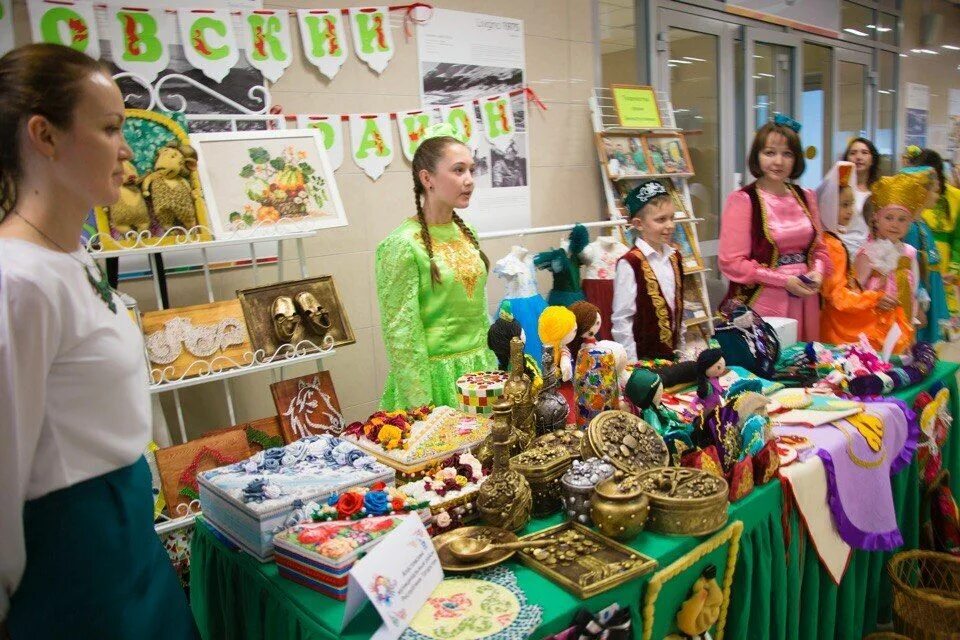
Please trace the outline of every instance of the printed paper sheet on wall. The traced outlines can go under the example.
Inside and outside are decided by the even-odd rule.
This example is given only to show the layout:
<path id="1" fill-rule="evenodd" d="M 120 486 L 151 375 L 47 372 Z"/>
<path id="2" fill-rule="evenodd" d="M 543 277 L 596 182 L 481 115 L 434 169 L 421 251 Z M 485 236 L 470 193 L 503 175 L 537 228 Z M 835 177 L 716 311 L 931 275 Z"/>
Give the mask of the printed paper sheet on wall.
<path id="1" fill-rule="evenodd" d="M 521 90 L 525 87 L 525 60 L 523 22 L 519 20 L 451 10 L 434 9 L 431 21 L 418 27 L 418 47 L 420 67 L 422 105 L 441 107 L 441 117 L 454 124 L 462 134 L 467 128 L 475 162 L 475 189 L 470 207 L 464 213 L 466 218 L 482 232 L 530 227 L 530 182 L 526 99 Z M 484 100 L 479 104 L 471 101 L 499 94 L 499 100 Z"/>

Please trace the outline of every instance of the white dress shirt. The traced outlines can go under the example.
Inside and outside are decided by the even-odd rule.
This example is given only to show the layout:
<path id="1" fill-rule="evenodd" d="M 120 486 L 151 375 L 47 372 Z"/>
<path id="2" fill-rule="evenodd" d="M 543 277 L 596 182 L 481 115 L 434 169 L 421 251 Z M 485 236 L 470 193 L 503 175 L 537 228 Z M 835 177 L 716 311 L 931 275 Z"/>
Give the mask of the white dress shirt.
<path id="1" fill-rule="evenodd" d="M 637 280 L 632 266 L 625 259 L 617 263 L 615 280 L 611 331 L 614 340 L 623 345 L 631 362 L 637 360 L 636 345 L 633 330 L 633 319 L 636 314 Z M 676 283 L 670 259 L 676 249 L 665 245 L 663 251 L 657 251 L 641 238 L 637 238 L 634 245 L 641 251 L 653 270 L 667 304 L 673 313 L 678 312 L 675 308 Z"/>
<path id="2" fill-rule="evenodd" d="M 92 266 L 91 257 L 81 248 L 69 255 L 22 240 L 5 238 L 0 239 L 0 443 L 0 611 L 0 621 L 6 617 L 10 595 L 17 589 L 26 563 L 23 517 L 24 502 L 129 465 L 138 460 L 150 439 L 151 425 L 147 366 L 141 334 L 117 293 L 112 297 L 118 312 L 113 314 L 91 285 L 80 261 Z"/>

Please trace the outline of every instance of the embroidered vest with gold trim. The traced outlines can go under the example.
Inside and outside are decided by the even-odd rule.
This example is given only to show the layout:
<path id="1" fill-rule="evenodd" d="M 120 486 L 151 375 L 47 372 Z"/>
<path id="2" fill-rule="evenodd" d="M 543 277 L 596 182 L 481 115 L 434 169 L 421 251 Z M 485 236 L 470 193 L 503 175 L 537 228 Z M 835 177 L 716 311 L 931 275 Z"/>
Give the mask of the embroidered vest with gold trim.
<path id="1" fill-rule="evenodd" d="M 683 307 L 683 268 L 679 252 L 675 250 L 670 258 L 675 280 L 674 312 L 667 303 L 652 267 L 639 249 L 635 247 L 621 258 L 629 263 L 633 270 L 636 282 L 636 311 L 633 321 L 633 330 L 638 358 L 672 358 L 679 342 Z"/>
<path id="2" fill-rule="evenodd" d="M 779 261 L 779 251 L 773 242 L 765 217 L 765 208 L 761 203 L 757 186 L 754 182 L 741 189 L 750 197 L 752 211 L 751 222 L 751 249 L 750 258 L 771 269 L 776 269 Z M 746 304 L 751 304 L 759 294 L 763 285 L 747 285 L 730 281 L 727 293 L 722 302 L 732 299 L 736 299 Z M 809 213 L 809 204 L 805 193 L 802 188 L 787 183 L 787 187 L 801 203 L 805 214 L 813 221 Z M 816 226 L 814 225 L 814 235 L 804 252 L 809 262 L 809 253 L 816 240 Z"/>

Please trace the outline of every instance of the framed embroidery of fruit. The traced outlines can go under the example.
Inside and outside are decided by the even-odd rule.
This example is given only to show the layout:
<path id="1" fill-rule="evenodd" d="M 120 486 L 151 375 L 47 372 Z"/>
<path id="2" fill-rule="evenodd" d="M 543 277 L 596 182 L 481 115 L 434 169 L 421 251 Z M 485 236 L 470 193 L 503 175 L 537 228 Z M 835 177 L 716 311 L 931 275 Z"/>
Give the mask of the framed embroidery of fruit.
<path id="1" fill-rule="evenodd" d="M 199 498 L 196 477 L 198 473 L 244 460 L 251 455 L 246 434 L 239 430 L 233 430 L 223 433 L 202 437 L 183 444 L 156 450 L 156 463 L 160 477 L 169 516 L 174 517 L 186 515 L 185 510 L 191 501 Z"/>
<path id="2" fill-rule="evenodd" d="M 347 219 L 319 131 L 312 129 L 296 130 L 248 131 L 191 134 L 190 140 L 197 153 L 201 181 L 215 235 L 239 238 L 269 236 L 293 232 L 316 230 L 347 225 Z"/>
<path id="3" fill-rule="evenodd" d="M 271 390 L 280 419 L 283 438 L 287 444 L 302 438 L 327 432 L 339 435 L 345 426 L 331 376 L 328 371 L 321 371 L 296 378 L 281 381 L 270 385 Z"/>
<path id="4" fill-rule="evenodd" d="M 126 109 L 123 134 L 133 152 L 133 158 L 123 163 L 123 180 L 118 201 L 109 207 L 95 207 L 96 235 L 91 244 L 98 244 L 103 251 L 141 246 L 170 245 L 211 239 L 207 212 L 200 188 L 197 160 L 184 126 L 174 118 L 183 118 L 182 114 L 169 114 L 137 109 Z"/>

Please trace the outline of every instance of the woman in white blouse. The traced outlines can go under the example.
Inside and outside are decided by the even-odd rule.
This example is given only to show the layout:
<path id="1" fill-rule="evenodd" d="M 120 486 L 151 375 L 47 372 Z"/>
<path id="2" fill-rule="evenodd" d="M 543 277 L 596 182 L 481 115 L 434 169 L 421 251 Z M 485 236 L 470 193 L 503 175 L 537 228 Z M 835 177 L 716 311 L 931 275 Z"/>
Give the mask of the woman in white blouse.
<path id="1" fill-rule="evenodd" d="M 82 224 L 92 207 L 116 202 L 122 179 L 122 162 L 132 156 L 123 136 L 124 104 L 119 90 L 106 69 L 86 55 L 61 45 L 37 44 L 17 48 L 0 58 L 0 443 L 0 637 L 23 638 L 192 638 L 197 634 L 186 600 L 152 525 L 151 479 L 142 454 L 151 436 L 150 405 L 142 337 L 117 294 L 110 289 L 101 270 L 79 244 Z"/>

